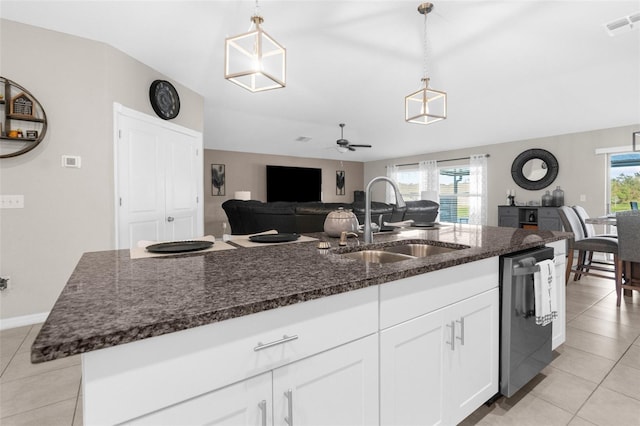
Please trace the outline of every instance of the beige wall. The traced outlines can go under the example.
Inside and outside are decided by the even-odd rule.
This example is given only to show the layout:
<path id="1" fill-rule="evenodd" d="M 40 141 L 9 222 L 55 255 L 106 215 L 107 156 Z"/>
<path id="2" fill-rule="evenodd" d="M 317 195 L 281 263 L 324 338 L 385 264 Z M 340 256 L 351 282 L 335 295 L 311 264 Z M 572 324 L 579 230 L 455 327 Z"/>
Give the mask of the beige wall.
<path id="1" fill-rule="evenodd" d="M 11 276 L 9 289 L 0 293 L 0 319 L 19 317 L 49 311 L 83 252 L 113 249 L 115 240 L 113 156 L 113 102 L 118 102 L 128 107 L 155 116 L 148 100 L 148 88 L 153 80 L 167 78 L 115 49 L 100 43 L 0 19 L 0 74 L 27 88 L 44 107 L 48 120 L 48 129 L 44 141 L 31 152 L 14 158 L 0 159 L 0 194 L 24 194 L 25 209 L 0 209 L 0 276 Z M 181 113 L 173 122 L 198 131 L 203 130 L 203 97 L 174 82 L 181 96 Z M 82 169 L 61 168 L 61 155 L 77 155 L 82 157 Z"/>
<path id="2" fill-rule="evenodd" d="M 606 155 L 595 155 L 595 149 L 602 148 L 624 146 L 631 148 L 631 133 L 640 129 L 640 124 L 629 126 L 512 142 L 458 150 L 446 151 L 431 154 L 365 163 L 365 181 L 386 173 L 385 165 L 411 163 L 429 159 L 440 160 L 464 157 L 474 154 L 489 154 L 488 163 L 488 225 L 497 225 L 497 206 L 506 204 L 506 190 L 515 189 L 517 202 L 540 201 L 546 189 L 553 190 L 559 185 L 565 192 L 565 205 L 579 204 L 584 206 L 590 214 L 599 215 L 606 213 L 606 202 L 605 197 L 607 165 Z M 549 188 L 538 191 L 528 191 L 517 186 L 511 177 L 511 166 L 513 161 L 521 152 L 533 148 L 542 148 L 552 153 L 559 162 L 559 175 Z M 374 188 L 377 198 L 384 199 L 384 186 Z M 580 201 L 580 195 L 585 195 L 587 201 Z M 454 165 L 456 162 L 447 162 L 442 165 Z"/>
<path id="3" fill-rule="evenodd" d="M 353 191 L 363 189 L 363 179 L 364 163 L 358 162 L 330 160 L 259 154 L 205 149 L 204 162 L 205 234 L 221 235 L 222 222 L 226 222 L 227 218 L 221 206 L 224 201 L 232 199 L 235 191 L 251 191 L 252 199 L 266 201 L 266 165 L 276 165 L 322 168 L 322 189 L 324 202 L 353 202 Z M 211 196 L 211 164 L 225 164 L 226 180 L 226 196 Z M 335 194 L 335 174 L 337 170 L 345 170 L 346 182 L 345 195 L 341 196 Z"/>

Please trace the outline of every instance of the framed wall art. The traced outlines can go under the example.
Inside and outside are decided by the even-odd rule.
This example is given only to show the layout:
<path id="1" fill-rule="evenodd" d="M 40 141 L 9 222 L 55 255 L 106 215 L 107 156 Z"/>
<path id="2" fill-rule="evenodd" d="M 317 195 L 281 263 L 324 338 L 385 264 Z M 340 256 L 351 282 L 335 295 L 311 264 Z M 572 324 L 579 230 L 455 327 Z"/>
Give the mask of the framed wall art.
<path id="1" fill-rule="evenodd" d="M 226 181 L 225 164 L 211 164 L 211 172 L 212 194 L 214 196 L 222 196 L 226 195 Z"/>
<path id="2" fill-rule="evenodd" d="M 346 191 L 345 190 L 345 171 L 343 170 L 340 170 L 336 171 L 336 195 L 345 195 Z"/>

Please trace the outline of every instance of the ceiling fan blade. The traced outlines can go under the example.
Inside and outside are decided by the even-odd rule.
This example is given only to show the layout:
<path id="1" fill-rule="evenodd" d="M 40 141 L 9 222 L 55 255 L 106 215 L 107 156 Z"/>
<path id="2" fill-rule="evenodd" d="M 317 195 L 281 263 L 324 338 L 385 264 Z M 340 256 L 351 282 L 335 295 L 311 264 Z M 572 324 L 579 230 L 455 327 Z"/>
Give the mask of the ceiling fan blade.
<path id="1" fill-rule="evenodd" d="M 355 147 L 354 149 L 352 145 L 350 145 L 346 147 L 351 151 L 356 151 Z"/>
<path id="2" fill-rule="evenodd" d="M 349 146 L 353 147 L 357 147 L 370 148 L 372 147 L 372 145 L 364 144 L 350 144 Z"/>

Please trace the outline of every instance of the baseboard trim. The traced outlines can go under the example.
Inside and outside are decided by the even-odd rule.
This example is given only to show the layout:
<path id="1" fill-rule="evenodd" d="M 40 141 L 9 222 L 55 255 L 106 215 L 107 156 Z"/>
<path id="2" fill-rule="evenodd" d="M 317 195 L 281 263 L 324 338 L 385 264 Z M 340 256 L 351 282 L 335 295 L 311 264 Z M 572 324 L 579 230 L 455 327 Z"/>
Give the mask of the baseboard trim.
<path id="1" fill-rule="evenodd" d="M 44 322 L 48 316 L 50 312 L 44 312 L 42 313 L 34 314 L 3 319 L 0 319 L 0 330 L 10 329 L 23 326 L 36 324 Z"/>

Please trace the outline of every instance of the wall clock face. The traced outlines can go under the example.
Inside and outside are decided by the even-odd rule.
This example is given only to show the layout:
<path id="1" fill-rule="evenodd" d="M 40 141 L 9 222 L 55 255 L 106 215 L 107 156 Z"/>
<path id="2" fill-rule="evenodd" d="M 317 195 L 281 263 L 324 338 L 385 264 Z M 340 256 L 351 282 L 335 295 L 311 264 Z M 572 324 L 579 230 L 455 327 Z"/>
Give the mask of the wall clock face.
<path id="1" fill-rule="evenodd" d="M 149 93 L 151 105 L 158 116 L 163 119 L 167 120 L 175 118 L 178 114 L 180 109 L 180 102 L 178 94 L 174 86 L 166 80 L 155 80 L 150 87 Z"/>

